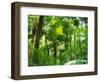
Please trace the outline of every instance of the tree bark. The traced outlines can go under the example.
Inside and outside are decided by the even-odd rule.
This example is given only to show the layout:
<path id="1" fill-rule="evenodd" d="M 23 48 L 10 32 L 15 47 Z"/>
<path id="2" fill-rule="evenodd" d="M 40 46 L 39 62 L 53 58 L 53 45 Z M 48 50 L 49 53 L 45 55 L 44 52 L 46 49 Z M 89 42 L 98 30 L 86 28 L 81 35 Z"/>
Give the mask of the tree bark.
<path id="1" fill-rule="evenodd" d="M 45 34 L 45 43 L 48 55 L 49 55 L 49 49 L 47 40 L 47 36 Z"/>
<path id="2" fill-rule="evenodd" d="M 41 37 L 43 24 L 43 16 L 40 16 L 38 26 L 36 29 L 35 39 L 34 48 L 39 48 L 39 42 Z"/>
<path id="3" fill-rule="evenodd" d="M 56 64 L 56 62 L 57 52 L 56 41 L 53 41 L 53 45 L 54 57 L 54 64 Z"/>
<path id="4" fill-rule="evenodd" d="M 35 30 L 34 42 L 33 46 L 35 47 L 33 48 L 37 50 L 34 50 L 34 55 L 36 55 L 36 64 L 39 65 L 40 65 L 39 56 L 40 55 L 36 52 L 39 51 L 37 49 L 39 48 L 39 44 L 42 33 L 43 21 L 43 16 L 40 16 L 39 19 L 38 26 Z M 33 59 L 34 61 L 34 58 Z"/>

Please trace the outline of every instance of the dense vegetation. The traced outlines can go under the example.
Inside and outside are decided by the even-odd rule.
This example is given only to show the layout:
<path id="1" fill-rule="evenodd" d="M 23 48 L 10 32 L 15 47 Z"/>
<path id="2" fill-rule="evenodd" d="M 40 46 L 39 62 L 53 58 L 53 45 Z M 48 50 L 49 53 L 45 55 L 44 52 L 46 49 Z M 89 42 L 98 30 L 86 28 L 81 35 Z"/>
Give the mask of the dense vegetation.
<path id="1" fill-rule="evenodd" d="M 28 65 L 31 66 L 40 66 L 57 65 L 65 65 L 71 61 L 76 61 L 79 63 L 73 63 L 76 64 L 84 64 L 88 63 L 87 60 L 88 59 L 87 56 L 88 52 L 87 54 L 88 48 L 87 44 L 88 34 L 88 18 L 82 17 L 74 17 L 56 16 L 39 16 L 29 15 L 28 18 Z M 84 61 L 86 62 L 81 62 Z"/>

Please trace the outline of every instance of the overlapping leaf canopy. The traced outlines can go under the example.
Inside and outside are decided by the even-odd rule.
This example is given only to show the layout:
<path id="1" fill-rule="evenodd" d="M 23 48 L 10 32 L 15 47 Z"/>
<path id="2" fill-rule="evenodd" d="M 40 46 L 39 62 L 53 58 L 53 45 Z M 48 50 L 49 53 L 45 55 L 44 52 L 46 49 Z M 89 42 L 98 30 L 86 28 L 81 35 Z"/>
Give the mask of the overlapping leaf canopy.
<path id="1" fill-rule="evenodd" d="M 29 15 L 28 18 L 28 65 L 31 66 L 37 66 L 54 65 L 63 65 L 68 62 L 75 60 L 85 60 L 87 61 L 88 57 L 87 59 L 88 43 L 88 18 L 84 17 L 74 17 L 56 16 L 39 16 Z M 80 64 L 82 64 L 81 62 Z"/>

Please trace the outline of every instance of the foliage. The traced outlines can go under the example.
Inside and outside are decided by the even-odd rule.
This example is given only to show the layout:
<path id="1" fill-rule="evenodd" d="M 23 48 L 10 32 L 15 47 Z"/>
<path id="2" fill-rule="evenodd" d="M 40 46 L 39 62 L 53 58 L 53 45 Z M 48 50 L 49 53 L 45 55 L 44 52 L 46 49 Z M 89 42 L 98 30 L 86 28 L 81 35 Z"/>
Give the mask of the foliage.
<path id="1" fill-rule="evenodd" d="M 28 18 L 28 65 L 31 66 L 38 66 L 59 65 L 63 65 L 71 61 L 76 60 L 80 64 L 87 64 L 88 62 L 87 63 L 88 46 L 88 24 L 88 19 L 84 17 L 74 17 L 56 16 L 39 16 L 29 15 Z M 86 63 L 80 62 L 83 60 L 87 61 L 86 62 Z M 73 63 L 76 64 L 78 63 Z"/>

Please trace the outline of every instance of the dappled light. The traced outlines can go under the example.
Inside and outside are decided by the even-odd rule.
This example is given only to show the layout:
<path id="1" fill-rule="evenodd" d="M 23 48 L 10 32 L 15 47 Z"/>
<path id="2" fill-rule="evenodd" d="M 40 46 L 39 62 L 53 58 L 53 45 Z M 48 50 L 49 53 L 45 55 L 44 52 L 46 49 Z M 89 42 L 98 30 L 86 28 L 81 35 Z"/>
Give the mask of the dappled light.
<path id="1" fill-rule="evenodd" d="M 58 65 L 72 65 L 83 64 L 87 64 L 88 62 L 88 43 L 88 18 L 84 17 L 77 17 L 53 16 L 40 16 L 28 15 L 28 66 L 41 66 Z"/>

